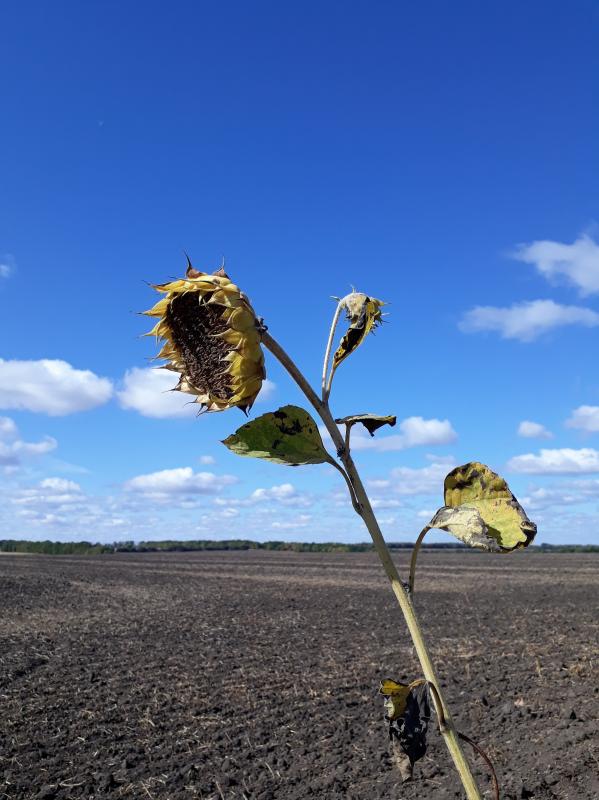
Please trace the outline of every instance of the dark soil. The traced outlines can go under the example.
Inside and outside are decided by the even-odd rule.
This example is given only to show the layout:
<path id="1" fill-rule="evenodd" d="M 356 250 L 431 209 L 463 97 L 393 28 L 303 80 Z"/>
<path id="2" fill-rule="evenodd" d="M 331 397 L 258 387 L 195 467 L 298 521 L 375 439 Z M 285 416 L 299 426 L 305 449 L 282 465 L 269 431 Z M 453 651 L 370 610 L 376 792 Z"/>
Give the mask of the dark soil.
<path id="1" fill-rule="evenodd" d="M 61 800 L 83 798 L 291 800 L 327 798 L 414 800 L 463 797 L 440 736 L 431 723 L 427 756 L 416 764 L 414 780 L 403 785 L 391 759 L 378 684 L 384 676 L 407 682 L 421 675 L 400 614 L 374 554 L 222 553 L 75 557 L 0 556 L 0 800 Z M 423 553 L 415 599 L 457 727 L 481 745 L 496 764 L 503 800 L 595 799 L 599 798 L 598 696 L 599 556 L 520 554 L 505 556 Z M 484 763 L 470 750 L 468 754 L 486 799 L 493 797 Z"/>

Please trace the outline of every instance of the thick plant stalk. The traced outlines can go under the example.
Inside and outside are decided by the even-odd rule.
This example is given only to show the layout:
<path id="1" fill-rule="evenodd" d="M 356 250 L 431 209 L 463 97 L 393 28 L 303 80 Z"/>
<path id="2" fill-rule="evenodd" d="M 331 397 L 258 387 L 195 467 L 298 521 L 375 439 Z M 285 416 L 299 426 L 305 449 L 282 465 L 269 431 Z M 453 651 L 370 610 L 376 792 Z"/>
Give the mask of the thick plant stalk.
<path id="1" fill-rule="evenodd" d="M 429 654 L 418 619 L 409 597 L 401 581 L 375 516 L 364 486 L 349 451 L 346 447 L 342 436 L 330 412 L 327 402 L 320 399 L 292 360 L 267 331 L 262 334 L 262 342 L 287 370 L 304 393 L 323 421 L 332 439 L 349 479 L 350 493 L 354 509 L 362 518 L 372 538 L 375 548 L 403 614 L 422 668 L 424 678 L 434 686 L 433 699 L 436 705 L 441 704 L 439 719 L 443 718 L 445 723 L 441 731 L 447 747 L 463 784 L 467 800 L 483 800 L 460 744 L 459 738 L 447 706 L 440 689 L 440 685 Z"/>

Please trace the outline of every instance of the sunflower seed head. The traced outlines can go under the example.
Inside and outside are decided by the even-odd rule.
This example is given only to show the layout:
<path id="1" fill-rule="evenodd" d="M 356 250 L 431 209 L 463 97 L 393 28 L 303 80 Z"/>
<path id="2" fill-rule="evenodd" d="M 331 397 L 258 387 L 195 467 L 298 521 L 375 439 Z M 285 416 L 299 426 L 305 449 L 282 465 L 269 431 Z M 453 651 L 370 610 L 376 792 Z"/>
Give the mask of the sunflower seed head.
<path id="1" fill-rule="evenodd" d="M 176 390 L 196 395 L 196 401 L 207 411 L 219 411 L 236 406 L 247 412 L 255 400 L 265 377 L 264 361 L 260 338 L 260 325 L 248 299 L 229 278 L 222 267 L 212 275 L 195 270 L 188 257 L 186 278 L 153 287 L 165 296 L 146 314 L 160 318 L 151 333 L 165 341 L 157 357 L 168 362 L 163 366 L 180 374 Z"/>

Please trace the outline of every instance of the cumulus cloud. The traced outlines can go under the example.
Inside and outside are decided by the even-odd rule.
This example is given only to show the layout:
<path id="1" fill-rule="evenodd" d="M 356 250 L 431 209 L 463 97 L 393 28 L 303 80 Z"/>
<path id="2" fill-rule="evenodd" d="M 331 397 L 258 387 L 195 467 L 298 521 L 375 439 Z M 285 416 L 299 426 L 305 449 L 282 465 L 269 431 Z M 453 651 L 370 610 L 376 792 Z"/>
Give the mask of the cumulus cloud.
<path id="1" fill-rule="evenodd" d="M 0 439 L 3 439 L 15 437 L 18 435 L 18 431 L 17 427 L 15 423 L 11 418 L 5 417 L 0 417 Z"/>
<path id="2" fill-rule="evenodd" d="M 209 455 L 201 455 L 199 458 L 199 462 L 203 465 L 212 465 L 216 463 L 216 459 L 213 456 Z"/>
<path id="3" fill-rule="evenodd" d="M 67 505 L 82 502 L 82 489 L 76 482 L 56 477 L 51 477 L 43 480 L 35 487 L 20 490 L 14 495 L 13 503 L 18 506 L 42 506 L 46 505 L 55 506 Z"/>
<path id="4" fill-rule="evenodd" d="M 312 498 L 306 494 L 299 492 L 291 483 L 285 483 L 267 488 L 258 488 L 251 493 L 248 497 L 242 498 L 215 498 L 214 503 L 218 506 L 225 506 L 229 507 L 240 506 L 253 506 L 264 503 L 273 502 L 286 506 L 295 507 L 306 507 L 312 505 Z"/>
<path id="5" fill-rule="evenodd" d="M 420 416 L 414 416 L 405 419 L 398 424 L 399 434 L 385 435 L 379 430 L 374 438 L 360 425 L 353 426 L 351 440 L 352 450 L 371 450 L 379 452 L 394 451 L 399 451 L 418 446 L 429 446 L 449 444 L 457 440 L 457 435 L 449 420 L 425 419 Z M 329 446 L 331 441 L 326 428 L 321 427 L 321 433 Z"/>
<path id="6" fill-rule="evenodd" d="M 129 480 L 124 484 L 124 488 L 129 491 L 143 494 L 156 499 L 165 498 L 174 495 L 180 495 L 215 494 L 221 491 L 227 486 L 237 482 L 236 477 L 229 475 L 217 475 L 211 472 L 194 472 L 191 467 L 180 467 L 182 468 L 167 469 L 137 476 Z"/>
<path id="7" fill-rule="evenodd" d="M 26 442 L 19 437 L 18 429 L 13 420 L 7 417 L 0 417 L 0 465 L 7 467 L 15 467 L 21 463 L 23 459 L 33 456 L 38 456 L 43 455 L 53 450 L 57 447 L 57 441 L 48 435 L 38 442 Z"/>
<path id="8" fill-rule="evenodd" d="M 170 370 L 150 368 L 140 368 L 134 367 L 126 372 L 123 381 L 123 388 L 116 393 L 121 407 L 139 412 L 143 416 L 153 418 L 183 418 L 196 416 L 200 407 L 192 402 L 193 397 L 180 392 L 172 391 L 177 384 L 178 376 Z"/>
<path id="9" fill-rule="evenodd" d="M 142 368 L 134 367 L 126 372 L 122 384 L 122 388 L 116 393 L 122 408 L 136 411 L 143 416 L 154 418 L 187 418 L 197 416 L 200 407 L 193 402 L 193 396 L 173 390 L 178 381 L 178 375 L 171 371 L 159 368 Z M 266 379 L 258 396 L 256 402 L 265 402 L 273 395 L 276 386 L 271 380 Z"/>
<path id="10" fill-rule="evenodd" d="M 564 448 L 562 449 L 541 449 L 539 454 L 529 453 L 513 457 L 507 464 L 508 469 L 514 472 L 529 474 L 579 474 L 599 472 L 599 451 L 591 448 L 584 448 L 578 449 Z"/>
<path id="11" fill-rule="evenodd" d="M 312 515 L 303 514 L 295 518 L 284 521 L 278 520 L 271 522 L 271 528 L 278 530 L 291 530 L 299 528 L 305 528 L 312 522 Z"/>
<path id="12" fill-rule="evenodd" d="M 272 381 L 267 378 L 263 381 L 261 389 L 256 399 L 256 403 L 261 403 L 269 401 L 274 395 L 276 391 L 276 384 Z"/>
<path id="13" fill-rule="evenodd" d="M 567 427 L 581 430 L 588 433 L 595 433 L 599 432 L 599 406 L 582 405 L 573 411 L 571 415 L 565 423 Z"/>
<path id="14" fill-rule="evenodd" d="M 515 339 L 525 342 L 530 342 L 547 332 L 560 327 L 571 325 L 581 325 L 587 327 L 599 327 L 599 313 L 587 308 L 570 305 L 560 305 L 551 300 L 536 300 L 514 304 L 509 307 L 478 306 L 465 313 L 459 324 L 460 330 L 467 333 L 490 331 L 498 332 L 504 339 Z"/>
<path id="15" fill-rule="evenodd" d="M 43 413 L 53 416 L 61 416 L 90 409 L 103 404 L 109 400 L 114 391 L 110 380 L 100 377 L 88 370 L 78 370 L 65 361 L 48 359 L 36 360 L 0 360 L 0 408 L 22 410 Z"/>
<path id="16" fill-rule="evenodd" d="M 5 279 L 10 277 L 14 270 L 15 266 L 15 260 L 11 254 L 0 255 L 0 279 Z"/>
<path id="17" fill-rule="evenodd" d="M 512 255 L 516 260 L 533 265 L 542 276 L 550 280 L 563 277 L 566 282 L 578 288 L 581 295 L 586 296 L 599 292 L 599 245 L 589 235 L 583 234 L 571 244 L 567 244 L 549 240 L 541 240 L 519 245 Z"/>
<path id="18" fill-rule="evenodd" d="M 548 439 L 553 438 L 553 434 L 542 424 L 532 421 L 525 420 L 519 423 L 517 434 L 521 437 L 526 438 L 537 438 Z"/>
<path id="19" fill-rule="evenodd" d="M 426 494 L 432 494 L 442 497 L 444 480 L 448 472 L 456 465 L 454 459 L 450 462 L 445 458 L 437 462 L 435 461 L 422 468 L 398 467 L 392 470 L 388 479 L 372 479 L 368 481 L 368 486 L 376 492 L 382 490 L 389 490 L 394 494 L 402 496 L 412 496 Z M 384 497 L 388 499 L 388 494 Z"/>
<path id="20" fill-rule="evenodd" d="M 569 490 L 563 486 L 556 487 L 555 486 L 547 488 L 540 487 L 530 490 L 528 495 L 521 498 L 523 506 L 530 511 L 543 510 L 555 506 L 573 505 L 583 502 L 587 499 L 583 493 Z"/>

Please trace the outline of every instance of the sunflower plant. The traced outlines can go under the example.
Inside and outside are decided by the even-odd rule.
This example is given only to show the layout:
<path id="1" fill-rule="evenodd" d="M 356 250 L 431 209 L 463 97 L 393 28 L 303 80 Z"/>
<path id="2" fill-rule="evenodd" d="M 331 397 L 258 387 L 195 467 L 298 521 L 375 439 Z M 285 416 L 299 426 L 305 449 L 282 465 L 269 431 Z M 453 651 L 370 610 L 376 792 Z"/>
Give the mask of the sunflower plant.
<path id="1" fill-rule="evenodd" d="M 325 351 L 319 394 L 255 313 L 248 298 L 226 273 L 223 266 L 211 275 L 195 269 L 189 260 L 184 278 L 153 286 L 163 297 L 145 314 L 158 319 L 150 334 L 163 342 L 157 358 L 164 361 L 163 367 L 179 375 L 174 389 L 192 395 L 202 411 L 217 412 L 236 407 L 248 415 L 265 379 L 264 349 L 268 350 L 290 374 L 329 433 L 335 453 L 327 451 L 313 415 L 299 406 L 287 405 L 249 421 L 222 442 L 233 453 L 293 466 L 328 463 L 343 477 L 352 507 L 364 522 L 402 612 L 422 669 L 422 675 L 407 685 L 388 679 L 381 682 L 380 693 L 386 697 L 385 708 L 393 749 L 404 778 L 412 777 L 413 764 L 426 752 L 426 738 L 431 704 L 437 715 L 438 726 L 461 779 L 468 800 L 481 800 L 481 796 L 460 742 L 468 741 L 490 766 L 496 797 L 499 791 L 492 767 L 483 751 L 467 737 L 457 731 L 444 698 L 415 609 L 414 593 L 417 556 L 424 536 L 432 527 L 449 532 L 467 545 L 490 552 L 507 553 L 528 545 L 537 533 L 535 528 L 503 479 L 480 462 L 470 462 L 451 471 L 444 481 L 444 502 L 419 535 L 414 546 L 407 581 L 403 583 L 389 551 L 351 452 L 351 435 L 354 425 L 363 425 L 372 436 L 382 426 L 395 424 L 396 416 L 365 413 L 335 419 L 329 405 L 335 371 L 382 322 L 384 301 L 355 290 L 337 301 Z M 343 317 L 346 327 L 335 350 L 335 334 Z"/>

